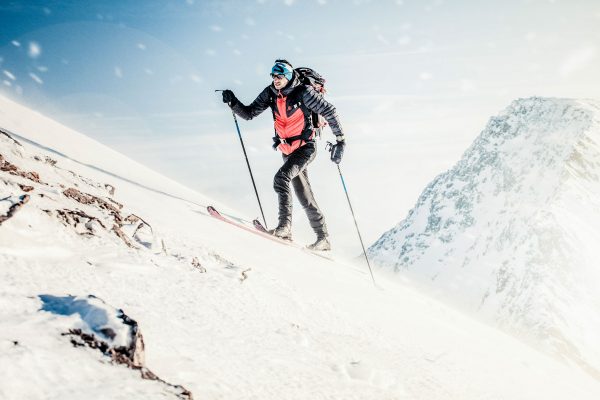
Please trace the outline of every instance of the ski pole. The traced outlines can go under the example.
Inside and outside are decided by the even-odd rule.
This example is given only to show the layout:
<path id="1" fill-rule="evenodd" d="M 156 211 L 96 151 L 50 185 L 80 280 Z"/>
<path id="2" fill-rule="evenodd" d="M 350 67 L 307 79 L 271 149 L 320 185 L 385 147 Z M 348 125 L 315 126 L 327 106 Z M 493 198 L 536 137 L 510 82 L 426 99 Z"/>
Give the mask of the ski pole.
<path id="1" fill-rule="evenodd" d="M 263 220 L 265 229 L 268 229 L 265 216 L 263 210 L 259 195 L 257 189 L 253 175 L 249 161 L 245 147 L 237 119 L 234 111 L 232 110 L 233 117 L 242 148 L 249 172 L 253 186 L 258 202 L 261 213 Z M 223 90 L 215 90 L 216 93 Z"/>
<path id="2" fill-rule="evenodd" d="M 349 196 L 343 175 L 340 167 L 338 163 L 337 166 L 338 171 L 342 184 L 349 206 L 354 222 L 358 235 L 367 264 L 371 276 L 374 284 L 377 287 L 374 277 L 370 263 L 367 255 L 362 237 L 360 231 L 351 202 Z M 333 152 L 333 144 L 330 142 L 328 142 L 327 147 L 328 151 Z"/>

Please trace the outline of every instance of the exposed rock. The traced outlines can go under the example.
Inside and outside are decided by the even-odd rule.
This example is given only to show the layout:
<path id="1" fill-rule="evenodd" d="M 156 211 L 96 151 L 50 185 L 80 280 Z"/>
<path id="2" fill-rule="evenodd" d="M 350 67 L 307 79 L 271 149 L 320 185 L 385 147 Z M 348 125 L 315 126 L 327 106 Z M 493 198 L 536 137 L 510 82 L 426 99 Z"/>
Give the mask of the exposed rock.
<path id="1" fill-rule="evenodd" d="M 44 156 L 43 160 L 40 156 L 36 155 L 34 157 L 35 160 L 40 162 L 44 162 L 50 165 L 55 166 L 57 162 L 57 161 L 47 156 Z"/>
<path id="2" fill-rule="evenodd" d="M 130 239 L 121 229 L 122 225 L 120 224 L 117 224 L 113 225 L 112 230 L 117 236 L 123 240 L 128 247 L 132 248 L 137 249 L 137 247 Z"/>
<path id="3" fill-rule="evenodd" d="M 191 262 L 192 266 L 199 270 L 201 273 L 205 273 L 207 272 L 206 268 L 201 265 L 197 257 L 193 257 L 192 261 Z"/>
<path id="4" fill-rule="evenodd" d="M 26 185 L 20 184 L 19 183 L 19 187 L 25 192 L 29 192 L 35 189 L 34 188 L 34 187 Z"/>
<path id="5" fill-rule="evenodd" d="M 104 184 L 105 188 L 111 196 L 113 196 L 115 192 L 115 187 L 109 184 Z"/>
<path id="6" fill-rule="evenodd" d="M 106 229 L 106 226 L 97 218 L 93 216 L 89 215 L 82 211 L 78 210 L 73 210 L 63 209 L 61 210 L 56 210 L 57 216 L 66 226 L 70 226 L 74 227 L 77 232 L 82 235 L 87 235 L 91 236 L 95 234 L 93 224 L 94 222 L 98 224 L 103 228 Z"/>
<path id="7" fill-rule="evenodd" d="M 248 277 L 248 272 L 251 271 L 251 268 L 249 268 L 241 272 L 241 275 L 240 282 L 244 282 Z"/>
<path id="8" fill-rule="evenodd" d="M 99 197 L 88 194 L 83 193 L 75 188 L 69 188 L 63 191 L 63 193 L 67 197 L 71 198 L 82 204 L 92 205 L 97 204 L 101 208 L 106 209 L 115 213 L 119 215 L 119 210 L 123 207 L 122 205 L 113 201 L 112 202 L 116 204 L 116 206 L 111 204 L 107 201 Z"/>
<path id="9" fill-rule="evenodd" d="M 7 213 L 4 215 L 0 215 L 0 225 L 4 222 L 10 218 L 25 204 L 29 201 L 30 197 L 30 196 L 25 194 L 25 195 L 20 196 L 18 201 L 10 206 Z"/>
<path id="10" fill-rule="evenodd" d="M 28 172 L 20 170 L 17 166 L 9 162 L 0 153 L 0 171 L 7 172 L 12 175 L 20 176 L 38 183 L 41 183 L 39 174 L 36 172 Z"/>

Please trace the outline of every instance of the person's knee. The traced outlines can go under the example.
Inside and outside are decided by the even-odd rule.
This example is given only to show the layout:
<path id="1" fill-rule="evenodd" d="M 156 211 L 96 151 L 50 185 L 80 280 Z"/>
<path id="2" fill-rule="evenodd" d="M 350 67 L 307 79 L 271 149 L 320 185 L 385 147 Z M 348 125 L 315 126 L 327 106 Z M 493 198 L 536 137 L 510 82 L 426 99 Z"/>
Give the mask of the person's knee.
<path id="1" fill-rule="evenodd" d="M 289 188 L 290 180 L 291 180 L 289 176 L 285 172 L 280 169 L 275 175 L 274 178 L 273 182 L 273 186 L 276 191 L 278 191 L 282 189 L 286 190 Z"/>

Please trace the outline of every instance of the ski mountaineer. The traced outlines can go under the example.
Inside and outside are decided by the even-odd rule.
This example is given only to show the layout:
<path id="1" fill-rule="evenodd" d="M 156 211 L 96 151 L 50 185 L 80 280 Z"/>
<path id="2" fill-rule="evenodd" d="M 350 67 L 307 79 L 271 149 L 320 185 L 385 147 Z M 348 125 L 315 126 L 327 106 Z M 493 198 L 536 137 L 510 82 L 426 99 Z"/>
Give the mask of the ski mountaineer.
<path id="1" fill-rule="evenodd" d="M 272 83 L 264 89 L 250 105 L 246 106 L 239 101 L 231 90 L 224 90 L 222 94 L 223 102 L 228 104 L 235 113 L 245 120 L 251 120 L 270 107 L 273 114 L 275 131 L 274 148 L 282 152 L 283 164 L 274 176 L 274 189 L 278 196 L 279 207 L 277 227 L 268 233 L 285 240 L 291 240 L 292 204 L 291 184 L 308 217 L 311 226 L 317 236 L 316 242 L 307 246 L 310 250 L 325 251 L 331 249 L 324 217 L 315 200 L 308 177 L 307 166 L 314 160 L 316 153 L 315 134 L 311 112 L 324 116 L 337 140 L 331 151 L 331 160 L 338 165 L 341 161 L 345 146 L 344 134 L 335 107 L 324 99 L 322 94 L 309 85 L 302 84 L 298 73 L 287 60 L 276 60 L 271 72 Z"/>

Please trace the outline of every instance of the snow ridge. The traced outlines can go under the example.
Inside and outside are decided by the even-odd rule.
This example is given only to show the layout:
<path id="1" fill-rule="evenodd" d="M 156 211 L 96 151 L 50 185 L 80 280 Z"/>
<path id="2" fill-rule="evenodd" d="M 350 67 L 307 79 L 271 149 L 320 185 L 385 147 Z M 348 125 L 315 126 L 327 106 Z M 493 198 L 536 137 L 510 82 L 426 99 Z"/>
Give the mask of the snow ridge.
<path id="1" fill-rule="evenodd" d="M 368 250 L 369 255 L 380 266 L 404 273 L 432 288 L 446 299 L 453 299 L 490 321 L 576 363 L 596 376 L 600 376 L 600 347 L 594 334 L 600 331 L 600 319 L 597 314 L 600 297 L 597 290 L 600 277 L 596 267 L 599 253 L 595 245 L 600 237 L 600 102 L 591 100 L 574 100 L 536 97 L 514 101 L 501 115 L 494 117 L 457 164 L 428 185 L 405 220 L 381 236 Z"/>

